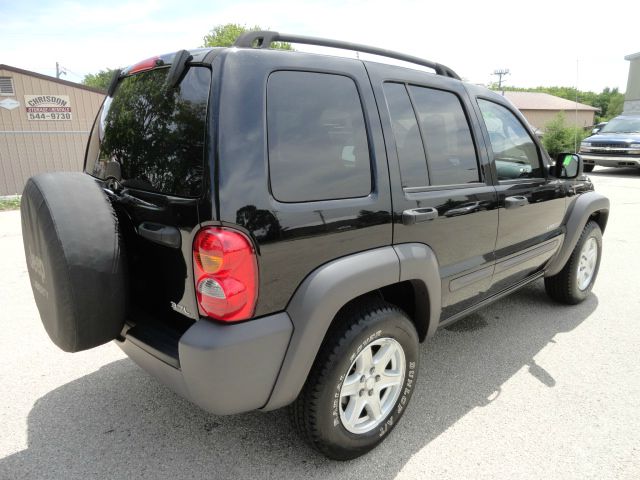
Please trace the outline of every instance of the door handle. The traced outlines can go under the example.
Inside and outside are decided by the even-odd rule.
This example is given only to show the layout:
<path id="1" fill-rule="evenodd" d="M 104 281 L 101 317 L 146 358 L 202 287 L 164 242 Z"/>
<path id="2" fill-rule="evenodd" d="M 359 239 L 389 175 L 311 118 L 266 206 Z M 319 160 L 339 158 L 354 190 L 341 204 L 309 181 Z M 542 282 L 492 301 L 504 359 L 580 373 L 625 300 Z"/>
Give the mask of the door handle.
<path id="1" fill-rule="evenodd" d="M 142 222 L 137 229 L 139 235 L 155 243 L 174 248 L 180 248 L 181 242 L 181 236 L 179 231 L 177 228 L 156 223 L 150 222 Z"/>
<path id="2" fill-rule="evenodd" d="M 509 197 L 505 197 L 505 208 L 508 209 L 521 207 L 526 205 L 529 204 L 528 199 L 524 196 L 513 196 Z"/>
<path id="3" fill-rule="evenodd" d="M 418 223 L 432 220 L 438 218 L 438 210 L 432 207 L 423 207 L 403 211 L 402 216 L 402 223 L 405 225 L 412 225 Z"/>

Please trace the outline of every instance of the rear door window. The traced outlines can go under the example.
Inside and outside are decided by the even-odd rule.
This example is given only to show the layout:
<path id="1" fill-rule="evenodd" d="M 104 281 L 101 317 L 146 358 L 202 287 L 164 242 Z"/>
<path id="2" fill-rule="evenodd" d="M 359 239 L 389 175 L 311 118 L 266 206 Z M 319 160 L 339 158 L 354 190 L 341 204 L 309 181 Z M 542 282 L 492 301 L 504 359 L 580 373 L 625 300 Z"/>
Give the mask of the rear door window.
<path id="1" fill-rule="evenodd" d="M 282 202 L 300 202 L 362 197 L 367 196 L 371 191 L 371 171 L 369 150 L 363 110 L 357 88 L 352 79 L 341 75 L 295 71 L 277 71 L 270 75 L 267 87 L 267 116 L 269 171 L 271 188 L 274 198 Z"/>
<path id="2" fill-rule="evenodd" d="M 411 102 L 404 84 L 396 83 L 384 83 L 384 90 L 385 97 L 391 120 L 400 167 L 403 188 L 421 187 L 429 184 L 426 158 L 423 144 L 417 120 Z"/>
<path id="3" fill-rule="evenodd" d="M 207 110 L 212 71 L 204 67 L 191 67 L 178 87 L 168 90 L 163 86 L 169 68 L 156 69 L 127 77 L 120 81 L 114 96 L 106 99 L 92 132 L 87 154 L 86 172 L 102 179 L 114 178 L 127 187 L 171 195 L 187 197 L 198 197 L 202 191 L 204 164 Z"/>
<path id="4" fill-rule="evenodd" d="M 426 150 L 429 175 L 431 185 L 449 185 L 480 182 L 477 154 L 467 119 L 459 98 L 454 93 L 425 87 L 410 85 L 409 90 L 412 97 L 423 135 Z"/>

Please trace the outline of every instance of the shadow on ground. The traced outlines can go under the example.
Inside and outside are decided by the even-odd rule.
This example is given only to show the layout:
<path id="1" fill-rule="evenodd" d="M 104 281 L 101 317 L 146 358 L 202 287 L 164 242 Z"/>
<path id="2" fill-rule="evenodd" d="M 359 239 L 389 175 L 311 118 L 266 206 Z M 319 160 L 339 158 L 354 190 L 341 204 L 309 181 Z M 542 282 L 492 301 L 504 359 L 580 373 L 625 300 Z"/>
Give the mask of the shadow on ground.
<path id="1" fill-rule="evenodd" d="M 475 408 L 486 406 L 499 395 L 503 384 L 523 367 L 549 389 L 556 385 L 553 374 L 535 363 L 534 356 L 560 333 L 573 330 L 594 311 L 598 303 L 595 294 L 575 308 L 550 303 L 540 281 L 442 331 L 421 347 L 421 375 L 410 407 L 399 426 L 374 453 L 350 462 L 329 462 L 305 446 L 289 425 L 286 410 L 221 417 L 208 414 L 177 396 L 143 372 L 128 359 L 117 361 L 49 393 L 37 401 L 28 417 L 28 448 L 0 461 L 0 471 L 9 478 L 107 478 L 120 479 L 143 478 L 319 478 L 336 477 L 368 479 L 393 478 L 413 455 Z"/>

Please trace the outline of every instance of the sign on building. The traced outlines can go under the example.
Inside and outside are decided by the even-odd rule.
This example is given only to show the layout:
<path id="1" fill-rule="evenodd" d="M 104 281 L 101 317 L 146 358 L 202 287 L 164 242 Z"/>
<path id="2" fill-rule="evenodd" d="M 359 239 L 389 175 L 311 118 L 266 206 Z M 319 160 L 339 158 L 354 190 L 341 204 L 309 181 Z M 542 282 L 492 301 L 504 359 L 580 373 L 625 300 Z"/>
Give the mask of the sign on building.
<path id="1" fill-rule="evenodd" d="M 72 119 L 72 111 L 68 95 L 25 95 L 25 105 L 27 112 L 27 120 L 45 120 L 64 121 Z"/>
<path id="2" fill-rule="evenodd" d="M 8 110 L 12 110 L 19 107 L 20 103 L 16 100 L 12 98 L 7 98 L 1 101 L 0 102 L 0 107 L 5 109 Z"/>

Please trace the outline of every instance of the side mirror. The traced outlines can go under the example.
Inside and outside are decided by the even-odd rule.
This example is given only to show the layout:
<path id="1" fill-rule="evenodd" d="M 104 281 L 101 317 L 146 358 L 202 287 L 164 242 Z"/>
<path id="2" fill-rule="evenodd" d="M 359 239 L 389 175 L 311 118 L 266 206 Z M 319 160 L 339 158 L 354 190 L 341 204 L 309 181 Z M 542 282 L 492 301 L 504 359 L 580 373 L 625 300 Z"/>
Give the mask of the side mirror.
<path id="1" fill-rule="evenodd" d="M 556 156 L 554 170 L 554 175 L 556 178 L 567 179 L 574 179 L 583 174 L 583 162 L 580 155 L 571 153 L 561 153 Z"/>

